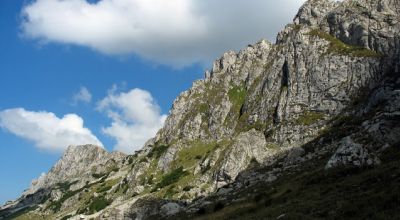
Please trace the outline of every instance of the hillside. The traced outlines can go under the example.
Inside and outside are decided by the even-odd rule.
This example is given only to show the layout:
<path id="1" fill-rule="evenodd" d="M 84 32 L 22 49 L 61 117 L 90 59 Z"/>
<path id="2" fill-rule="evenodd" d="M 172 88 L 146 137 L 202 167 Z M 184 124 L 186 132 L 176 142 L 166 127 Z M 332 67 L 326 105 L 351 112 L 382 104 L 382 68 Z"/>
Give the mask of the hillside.
<path id="1" fill-rule="evenodd" d="M 90 145 L 69 147 L 63 156 L 47 174 L 39 178 L 19 199 L 0 208 L 0 219 L 79 219 L 80 215 L 96 219 L 261 219 L 327 218 L 332 219 L 395 219 L 399 217 L 396 211 L 399 204 L 400 113 L 400 2 L 396 0 L 346 0 L 342 2 L 327 0 L 309 0 L 300 9 L 294 20 L 279 33 L 275 43 L 262 40 L 238 52 L 230 51 L 214 62 L 212 69 L 206 72 L 204 79 L 194 82 L 192 88 L 182 93 L 174 102 L 164 126 L 141 150 L 132 155 L 109 153 L 98 147 Z"/>

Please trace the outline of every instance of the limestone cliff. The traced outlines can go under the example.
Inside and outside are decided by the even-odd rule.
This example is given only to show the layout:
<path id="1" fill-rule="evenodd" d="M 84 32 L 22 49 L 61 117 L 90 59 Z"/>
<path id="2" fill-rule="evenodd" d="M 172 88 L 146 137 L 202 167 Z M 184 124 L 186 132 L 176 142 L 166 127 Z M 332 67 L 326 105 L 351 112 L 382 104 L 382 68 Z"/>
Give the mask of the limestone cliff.
<path id="1" fill-rule="evenodd" d="M 230 51 L 214 62 L 212 69 L 206 72 L 204 79 L 194 82 L 192 88 L 184 92 L 175 100 L 164 126 L 141 150 L 133 155 L 109 154 L 99 147 L 88 146 L 70 147 L 49 173 L 38 179 L 19 200 L 0 208 L 0 216 L 21 215 L 40 218 L 58 219 L 66 216 L 73 219 L 83 215 L 98 219 L 142 219 L 191 217 L 208 212 L 208 204 L 219 210 L 217 201 L 221 201 L 226 206 L 245 199 L 255 191 L 272 187 L 281 187 L 285 179 L 297 172 L 306 177 L 305 168 L 315 169 L 318 175 L 345 167 L 369 167 L 386 166 L 384 151 L 396 147 L 400 140 L 399 116 L 400 112 L 400 2 L 396 0 L 347 0 L 340 2 L 328 0 L 309 0 L 300 9 L 293 22 L 285 27 L 278 35 L 275 43 L 262 40 L 238 52 Z M 278 218 L 272 210 L 271 217 Z"/>

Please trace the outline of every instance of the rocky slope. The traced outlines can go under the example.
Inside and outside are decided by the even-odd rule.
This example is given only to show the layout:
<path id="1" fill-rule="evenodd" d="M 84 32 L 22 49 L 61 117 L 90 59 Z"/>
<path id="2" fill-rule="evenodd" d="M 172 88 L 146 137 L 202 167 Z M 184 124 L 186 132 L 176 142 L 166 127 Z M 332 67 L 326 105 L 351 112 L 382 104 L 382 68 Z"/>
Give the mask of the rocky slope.
<path id="1" fill-rule="evenodd" d="M 261 218 L 343 217 L 342 212 L 327 211 L 322 214 L 312 209 L 313 204 L 325 195 L 343 195 L 336 189 L 346 188 L 347 184 L 363 184 L 374 190 L 368 196 L 373 199 L 385 189 L 376 182 L 367 181 L 396 167 L 400 135 L 399 119 L 400 113 L 400 3 L 396 0 L 347 0 L 340 2 L 325 0 L 309 0 L 299 11 L 292 24 L 287 25 L 278 35 L 276 44 L 263 40 L 236 53 L 230 50 L 214 63 L 212 70 L 205 72 L 205 79 L 194 82 L 191 89 L 181 94 L 175 101 L 163 128 L 141 150 L 133 155 L 109 153 L 100 148 L 92 146 L 71 147 L 49 173 L 39 178 L 21 198 L 0 208 L 0 218 L 76 219 L 81 215 L 97 219 L 211 218 L 239 218 L 243 215 L 257 219 Z M 290 207 L 305 198 L 309 199 L 298 213 L 284 213 L 280 206 Z M 335 204 L 330 200 L 326 203 L 333 210 L 349 209 L 348 200 L 335 199 L 347 204 Z M 389 213 L 393 212 L 391 204 L 386 207 L 376 207 L 376 213 Z M 300 197 L 301 192 L 321 190 L 319 197 L 311 192 L 309 197 Z M 386 183 L 391 184 L 399 181 L 397 172 L 393 173 Z M 348 194 L 359 198 L 361 191 L 351 190 Z M 362 208 L 375 207 L 369 204 L 363 204 Z M 391 188 L 396 196 L 399 192 L 397 188 Z M 313 185 L 305 180 L 314 178 Z M 387 202 L 398 204 L 398 199 Z M 332 190 L 325 192 L 322 186 Z M 351 169 L 350 174 L 341 175 Z M 357 204 L 361 199 L 351 203 Z"/>

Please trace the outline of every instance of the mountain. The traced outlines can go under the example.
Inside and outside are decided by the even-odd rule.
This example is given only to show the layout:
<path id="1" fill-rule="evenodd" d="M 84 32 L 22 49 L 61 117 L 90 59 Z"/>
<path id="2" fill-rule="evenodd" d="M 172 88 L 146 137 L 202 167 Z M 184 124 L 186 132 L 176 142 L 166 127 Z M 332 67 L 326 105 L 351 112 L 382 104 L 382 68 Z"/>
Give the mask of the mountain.
<path id="1" fill-rule="evenodd" d="M 63 156 L 49 172 L 32 183 L 31 187 L 18 199 L 0 208 L 0 219 L 175 219 L 312 219 L 317 218 L 340 219 L 397 219 L 400 200 L 400 150 L 400 2 L 396 0 L 347 0 L 340 2 L 328 0 L 309 0 L 300 9 L 294 20 L 279 33 L 275 43 L 262 40 L 238 52 L 230 51 L 214 62 L 212 69 L 206 72 L 204 79 L 194 82 L 192 88 L 182 93 L 175 101 L 163 128 L 135 154 L 108 153 L 102 148 L 90 145 L 69 147 Z"/>

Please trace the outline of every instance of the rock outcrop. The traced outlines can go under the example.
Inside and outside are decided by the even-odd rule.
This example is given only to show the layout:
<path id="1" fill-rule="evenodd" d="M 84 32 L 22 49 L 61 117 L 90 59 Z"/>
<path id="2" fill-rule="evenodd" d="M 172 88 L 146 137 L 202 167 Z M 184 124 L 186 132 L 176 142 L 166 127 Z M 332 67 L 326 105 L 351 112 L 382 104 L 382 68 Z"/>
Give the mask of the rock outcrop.
<path id="1" fill-rule="evenodd" d="M 338 167 L 343 166 L 355 166 L 359 167 L 364 166 L 373 166 L 379 164 L 379 159 L 375 156 L 370 154 L 367 149 L 362 145 L 354 142 L 349 136 L 342 139 L 340 146 L 336 151 L 334 155 L 330 158 L 326 166 L 326 169 Z"/>
<path id="2" fill-rule="evenodd" d="M 283 178 L 291 178 L 294 173 L 305 172 L 302 176 L 307 176 L 306 167 L 329 173 L 333 170 L 351 167 L 367 169 L 382 164 L 381 155 L 400 142 L 400 2 L 395 0 L 345 0 L 340 2 L 328 0 L 309 0 L 301 7 L 292 24 L 288 24 L 278 35 L 275 43 L 262 40 L 245 48 L 239 52 L 229 51 L 216 61 L 210 71 L 206 71 L 204 79 L 194 82 L 192 88 L 184 92 L 175 100 L 164 126 L 141 150 L 132 155 L 111 154 L 98 147 L 88 146 L 71 147 L 49 173 L 38 179 L 22 198 L 0 210 L 0 217 L 21 212 L 23 198 L 35 198 L 36 203 L 30 205 L 34 210 L 25 215 L 44 215 L 51 218 L 73 217 L 84 215 L 97 219 L 146 219 L 192 217 L 205 212 L 211 208 L 218 210 L 227 205 L 234 205 L 261 188 L 254 187 L 268 186 Z M 286 195 L 280 192 L 269 192 L 274 194 Z"/>

